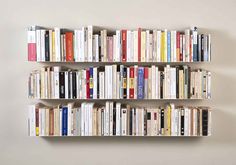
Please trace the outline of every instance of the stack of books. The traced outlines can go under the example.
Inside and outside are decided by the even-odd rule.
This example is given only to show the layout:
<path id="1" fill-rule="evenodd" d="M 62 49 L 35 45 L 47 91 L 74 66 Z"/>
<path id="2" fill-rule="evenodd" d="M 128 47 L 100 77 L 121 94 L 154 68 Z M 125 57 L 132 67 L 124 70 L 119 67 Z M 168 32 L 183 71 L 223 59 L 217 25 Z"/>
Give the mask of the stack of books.
<path id="1" fill-rule="evenodd" d="M 75 30 L 71 29 L 53 28 L 46 28 L 38 26 L 31 26 L 28 30 L 28 60 L 33 61 L 46 62 L 44 61 L 61 62 L 186 62 L 207 61 L 211 61 L 211 38 L 210 34 L 200 34 L 196 27 L 182 31 L 170 30 L 165 29 L 163 30 L 150 30 L 138 28 L 137 30 L 129 30 L 125 29 L 112 31 L 105 30 L 98 27 L 97 33 L 94 32 L 94 26 L 83 27 Z"/>
<path id="2" fill-rule="evenodd" d="M 167 104 L 163 107 L 149 108 L 132 107 L 129 105 L 120 105 L 122 103 L 106 102 L 104 106 L 97 106 L 93 103 L 83 103 L 79 106 L 75 106 L 73 102 L 66 105 L 60 105 L 56 107 L 50 107 L 43 105 L 29 105 L 29 112 L 28 121 L 29 127 L 29 135 L 32 136 L 207 136 L 211 135 L 211 110 L 207 107 L 196 107 L 176 106 L 173 104 Z"/>
<path id="3" fill-rule="evenodd" d="M 114 65 L 105 65 L 105 67 L 93 67 L 77 70 L 65 69 L 57 66 L 53 67 L 44 67 L 40 70 L 36 70 L 31 73 L 29 77 L 29 98 L 46 99 L 57 99 L 61 98 L 66 99 L 189 99 L 207 99 L 211 98 L 211 72 L 199 69 L 193 70 L 187 65 L 181 66 L 173 66 L 167 65 L 163 67 L 159 67 L 154 65 L 147 67 L 135 65 L 134 66 Z"/>

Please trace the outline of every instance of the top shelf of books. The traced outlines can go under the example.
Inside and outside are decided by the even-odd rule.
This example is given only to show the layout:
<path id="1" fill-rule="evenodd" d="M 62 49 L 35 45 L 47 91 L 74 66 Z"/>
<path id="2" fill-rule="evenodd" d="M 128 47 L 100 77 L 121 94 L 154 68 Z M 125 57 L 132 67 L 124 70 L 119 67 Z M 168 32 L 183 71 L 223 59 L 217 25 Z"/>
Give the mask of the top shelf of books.
<path id="1" fill-rule="evenodd" d="M 103 64 L 116 63 L 127 63 L 164 64 L 198 63 L 211 61 L 211 34 L 200 34 L 196 27 L 182 31 L 170 30 L 165 29 L 163 30 L 150 30 L 138 28 L 137 30 L 128 30 L 126 29 L 109 31 L 101 28 L 103 30 L 97 30 L 92 26 L 83 27 L 75 30 L 71 29 L 53 28 L 46 28 L 39 26 L 30 26 L 28 29 L 28 61 L 64 63 L 99 63 Z"/>

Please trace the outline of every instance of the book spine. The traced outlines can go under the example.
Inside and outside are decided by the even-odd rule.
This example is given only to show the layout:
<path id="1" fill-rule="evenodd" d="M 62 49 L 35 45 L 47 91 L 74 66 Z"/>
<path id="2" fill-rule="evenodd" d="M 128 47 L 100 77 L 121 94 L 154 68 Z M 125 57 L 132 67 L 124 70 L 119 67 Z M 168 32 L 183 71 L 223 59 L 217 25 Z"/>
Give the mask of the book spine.
<path id="1" fill-rule="evenodd" d="M 138 62 L 141 62 L 141 31 L 142 31 L 140 27 L 138 30 Z"/>
<path id="2" fill-rule="evenodd" d="M 143 99 L 144 97 L 144 68 L 143 67 L 139 67 L 138 70 L 138 86 L 136 87 L 138 87 L 137 91 L 137 95 L 138 99 Z"/>
<path id="3" fill-rule="evenodd" d="M 167 62 L 171 62 L 171 33 L 169 30 L 167 33 Z"/>
<path id="4" fill-rule="evenodd" d="M 93 68 L 91 68 L 93 67 L 89 68 L 89 77 L 90 75 L 89 82 L 89 96 L 90 94 L 89 98 L 92 99 L 93 97 Z"/>
<path id="5" fill-rule="evenodd" d="M 59 97 L 61 98 L 65 98 L 65 72 L 59 72 Z"/>
<path id="6" fill-rule="evenodd" d="M 88 68 L 86 71 L 86 98 L 89 99 L 90 97 L 90 71 Z"/>
<path id="7" fill-rule="evenodd" d="M 62 110 L 62 136 L 67 136 L 68 122 L 68 108 L 67 107 L 63 107 Z"/>
<path id="8" fill-rule="evenodd" d="M 123 70 L 123 98 L 126 99 L 127 97 L 127 67 L 124 67 Z"/>
<path id="9" fill-rule="evenodd" d="M 66 61 L 70 62 L 74 61 L 74 54 L 73 49 L 74 51 L 73 46 L 73 32 L 66 32 L 65 35 L 66 44 L 65 42 L 66 46 Z"/>
<path id="10" fill-rule="evenodd" d="M 93 26 L 88 26 L 88 52 L 87 50 L 88 54 L 88 61 L 91 62 L 93 61 L 93 51 L 92 53 L 93 45 Z"/>
<path id="11" fill-rule="evenodd" d="M 56 28 L 54 29 L 55 33 L 55 57 L 57 58 L 54 60 L 58 62 L 61 61 L 61 46 L 60 33 L 60 29 L 58 28 Z"/>
<path id="12" fill-rule="evenodd" d="M 198 61 L 198 37 L 197 28 L 194 28 L 193 33 L 193 61 Z"/>
<path id="13" fill-rule="evenodd" d="M 122 30 L 122 61 L 125 62 L 127 61 L 127 44 L 126 46 L 127 38 L 127 30 Z"/>
<path id="14" fill-rule="evenodd" d="M 72 92 L 71 90 L 72 94 L 72 98 L 75 99 L 77 98 L 77 87 L 78 89 L 77 84 L 77 72 L 72 72 Z"/>
<path id="15" fill-rule="evenodd" d="M 143 83 L 144 87 L 144 99 L 148 99 L 149 90 L 148 89 L 149 85 L 148 82 L 151 82 L 147 80 L 150 79 L 149 74 L 150 74 L 149 69 L 150 68 L 146 67 L 144 69 L 144 85 Z"/>
<path id="16" fill-rule="evenodd" d="M 50 47 L 49 42 L 49 32 L 48 29 L 45 33 L 45 61 L 50 61 L 50 48 L 49 45 Z"/>
<path id="17" fill-rule="evenodd" d="M 28 61 L 37 61 L 36 45 L 36 28 L 37 27 L 33 26 L 29 28 L 27 34 L 28 38 L 27 36 L 28 40 L 27 38 L 28 46 Z"/>
<path id="18" fill-rule="evenodd" d="M 130 90 L 129 94 L 130 94 L 129 98 L 132 99 L 134 98 L 134 67 L 130 67 L 130 89 L 128 90 Z"/>

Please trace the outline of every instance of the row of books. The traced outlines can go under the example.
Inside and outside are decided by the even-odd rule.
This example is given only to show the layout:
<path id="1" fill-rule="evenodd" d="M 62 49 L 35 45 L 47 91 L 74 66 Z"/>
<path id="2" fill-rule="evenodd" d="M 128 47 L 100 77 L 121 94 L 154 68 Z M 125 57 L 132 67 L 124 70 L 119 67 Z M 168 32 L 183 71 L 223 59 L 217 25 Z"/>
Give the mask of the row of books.
<path id="1" fill-rule="evenodd" d="M 150 67 L 146 67 L 135 65 L 136 66 L 112 65 L 106 65 L 103 67 L 93 67 L 77 70 L 64 69 L 58 66 L 52 67 L 44 67 L 40 70 L 36 70 L 31 73 L 29 77 L 29 98 L 46 99 L 57 99 L 61 98 L 70 99 L 189 99 L 207 99 L 211 98 L 211 72 L 199 69 L 193 71 L 188 65 L 180 66 L 172 66 L 168 65 L 163 68 L 153 65 Z"/>
<path id="2" fill-rule="evenodd" d="M 29 105 L 29 112 L 28 120 L 29 128 L 29 135 L 32 136 L 211 136 L 211 110 L 206 107 L 191 107 L 179 106 L 177 107 L 173 104 L 168 104 L 162 107 L 152 108 L 148 108 L 132 107 L 128 105 L 121 105 L 120 103 L 106 102 L 104 106 L 95 106 L 94 103 L 83 103 L 79 106 L 75 106 L 73 102 L 67 105 L 54 107 L 49 107 L 41 105 Z"/>
<path id="3" fill-rule="evenodd" d="M 95 34 L 93 26 L 83 27 L 80 29 L 73 30 L 69 29 L 53 28 L 46 28 L 38 26 L 30 26 L 28 29 L 28 61 L 43 61 L 66 62 L 146 62 L 186 62 L 207 61 L 211 60 L 211 34 L 200 34 L 195 26 L 193 29 L 187 29 L 182 32 L 174 30 L 148 30 L 139 28 L 136 30 L 129 30 L 125 29 L 108 32 L 107 30 L 101 30 L 96 33 Z"/>

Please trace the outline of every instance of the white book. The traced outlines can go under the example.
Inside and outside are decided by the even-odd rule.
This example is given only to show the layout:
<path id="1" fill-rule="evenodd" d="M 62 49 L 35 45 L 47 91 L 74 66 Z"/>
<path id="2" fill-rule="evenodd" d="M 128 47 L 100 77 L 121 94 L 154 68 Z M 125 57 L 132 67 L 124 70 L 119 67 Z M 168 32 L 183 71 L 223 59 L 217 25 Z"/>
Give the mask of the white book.
<path id="1" fill-rule="evenodd" d="M 49 91 L 48 86 L 48 73 L 46 70 L 44 73 L 44 92 L 45 96 L 43 97 L 48 98 L 48 89 Z"/>
<path id="2" fill-rule="evenodd" d="M 40 96 L 40 74 L 38 71 L 36 74 L 36 98 L 38 98 L 39 100 Z"/>
<path id="3" fill-rule="evenodd" d="M 142 107 L 140 110 L 140 116 L 141 120 L 139 120 L 140 122 L 141 128 L 140 126 L 141 131 L 140 132 L 140 136 L 144 136 L 144 110 Z"/>
<path id="4" fill-rule="evenodd" d="M 105 99 L 105 88 L 104 75 L 105 77 L 104 72 L 99 72 L 99 99 Z"/>
<path id="5" fill-rule="evenodd" d="M 157 62 L 161 62 L 161 31 L 157 31 Z"/>
<path id="6" fill-rule="evenodd" d="M 197 118 L 198 118 L 197 109 L 195 108 L 191 111 L 193 111 L 193 122 L 192 120 L 193 126 L 193 136 L 197 136 L 198 135 L 197 132 L 198 132 L 197 129 L 198 125 Z"/>
<path id="7" fill-rule="evenodd" d="M 111 99 L 112 99 L 113 94 L 112 96 L 113 90 L 113 83 L 112 85 L 113 80 L 112 65 L 110 66 L 108 66 L 108 77 L 107 81 L 108 79 L 107 83 L 106 87 L 107 85 L 107 89 L 108 95 L 107 94 L 108 97 L 106 98 Z"/>
<path id="8" fill-rule="evenodd" d="M 138 31 L 133 31 L 133 62 L 138 62 Z"/>
<path id="9" fill-rule="evenodd" d="M 74 30 L 74 46 L 73 44 L 74 48 L 74 56 L 75 62 L 78 62 L 79 60 L 79 30 Z"/>
<path id="10" fill-rule="evenodd" d="M 135 115 L 136 120 L 135 118 L 136 124 L 136 136 L 139 136 L 139 126 L 140 122 L 139 117 L 140 119 L 139 115 L 140 117 L 140 109 L 138 108 L 136 108 L 136 117 Z"/>
<path id="11" fill-rule="evenodd" d="M 82 70 L 82 99 L 86 99 L 87 98 L 86 95 L 86 87 L 85 89 L 86 85 L 86 70 Z"/>
<path id="12" fill-rule="evenodd" d="M 157 65 L 155 69 L 156 69 L 156 77 L 155 75 L 156 81 L 155 88 L 154 88 L 156 91 L 155 99 L 159 99 L 160 97 L 160 90 L 159 92 L 160 88 L 160 82 L 158 81 L 160 81 L 159 77 L 160 79 L 158 67 Z"/>
<path id="13" fill-rule="evenodd" d="M 35 105 L 29 105 L 28 108 L 28 124 L 29 132 L 29 136 L 36 136 L 36 116 L 35 109 L 36 109 Z"/>
<path id="14" fill-rule="evenodd" d="M 207 99 L 210 99 L 211 97 L 211 72 L 207 72 Z"/>
<path id="15" fill-rule="evenodd" d="M 157 30 L 153 30 L 152 39 L 152 43 L 153 41 L 152 46 L 152 53 L 151 57 L 150 57 L 152 62 L 157 62 Z"/>
<path id="16" fill-rule="evenodd" d="M 117 83 L 116 85 L 117 81 L 116 78 L 117 80 L 117 65 L 112 65 L 112 92 L 111 90 L 112 98 L 115 99 L 116 99 L 116 94 L 117 96 L 116 91 L 117 93 L 116 87 L 117 89 Z"/>
<path id="17" fill-rule="evenodd" d="M 99 62 L 99 35 L 95 34 L 97 35 L 94 35 L 93 44 L 93 50 L 94 48 L 93 53 L 94 51 L 93 56 L 93 61 L 95 62 Z"/>
<path id="18" fill-rule="evenodd" d="M 190 62 L 190 29 L 186 29 L 185 32 L 185 62 Z"/>
<path id="19" fill-rule="evenodd" d="M 116 53 L 115 57 L 116 55 L 116 60 L 114 61 L 119 62 L 121 61 L 121 32 L 118 30 L 116 30 Z"/>
<path id="20" fill-rule="evenodd" d="M 122 136 L 126 136 L 127 134 L 127 109 L 126 108 L 122 108 L 121 111 L 122 115 L 121 119 L 122 117 L 122 126 L 121 130 L 122 130 L 121 134 Z"/>
<path id="21" fill-rule="evenodd" d="M 211 36 L 212 35 L 208 34 L 208 61 L 211 61 Z"/>
<path id="22" fill-rule="evenodd" d="M 134 40 L 133 42 L 134 38 L 134 32 L 131 31 L 131 35 L 130 46 L 131 47 L 130 50 L 130 61 L 133 62 L 134 62 Z"/>
<path id="23" fill-rule="evenodd" d="M 60 108 L 59 111 L 59 118 L 60 122 L 59 129 L 59 135 L 62 136 L 62 108 Z"/>
<path id="24" fill-rule="evenodd" d="M 93 99 L 97 99 L 97 76 L 98 78 L 97 73 L 97 67 L 93 68 Z"/>
<path id="25" fill-rule="evenodd" d="M 82 103 L 81 106 L 81 136 L 85 136 L 85 111 L 86 113 L 85 108 L 85 104 L 87 103 Z"/>
<path id="26" fill-rule="evenodd" d="M 54 28 L 55 34 L 55 57 L 56 59 L 54 60 L 58 62 L 61 61 L 61 44 L 60 37 L 61 39 L 60 32 L 60 28 L 56 28 L 58 27 Z"/>
<path id="27" fill-rule="evenodd" d="M 44 135 L 43 131 L 44 133 L 44 129 L 42 129 L 46 127 L 43 127 L 43 124 L 42 112 L 43 110 L 42 109 L 44 108 L 39 108 L 39 112 L 38 113 L 39 117 L 38 121 L 39 119 L 39 136 L 40 136 Z M 45 124 L 45 121 L 44 122 Z"/>
<path id="28" fill-rule="evenodd" d="M 113 102 L 110 102 L 109 105 L 109 136 L 113 136 Z"/>
<path id="29" fill-rule="evenodd" d="M 150 62 L 149 59 L 149 55 L 150 55 L 149 53 L 150 49 L 149 51 L 150 39 L 150 34 L 149 36 L 150 32 L 149 30 L 146 30 L 146 62 Z"/>
<path id="30" fill-rule="evenodd" d="M 121 103 L 116 103 L 116 135 L 119 136 L 121 135 Z"/>
<path id="31" fill-rule="evenodd" d="M 130 55 L 131 49 L 131 31 L 129 30 L 127 30 L 127 37 L 126 46 L 127 46 L 126 50 L 127 62 L 131 62 L 131 53 Z"/>
<path id="32" fill-rule="evenodd" d="M 190 55 L 190 57 L 189 61 L 192 62 L 193 62 L 193 43 L 194 45 L 193 35 L 190 35 L 190 40 L 191 42 L 190 47 L 191 49 L 189 57 Z"/>
<path id="33" fill-rule="evenodd" d="M 93 55 L 92 51 L 93 47 L 93 26 L 88 26 L 88 47 L 87 45 L 88 49 L 88 52 L 87 50 L 88 54 L 88 61 L 91 62 L 93 61 Z"/>
<path id="34" fill-rule="evenodd" d="M 171 110 L 171 136 L 176 136 L 176 127 L 177 125 L 176 124 L 176 120 L 175 122 L 176 118 L 175 109 L 174 104 L 170 104 Z"/>
<path id="35" fill-rule="evenodd" d="M 127 97 L 125 98 L 129 99 L 130 97 L 130 89 L 129 91 L 130 87 L 130 69 L 131 68 L 127 67 L 127 80 L 126 78 L 127 82 L 126 86 L 127 84 L 126 88 L 127 87 L 126 89 L 127 93 Z"/>
<path id="36" fill-rule="evenodd" d="M 37 29 L 36 32 L 36 47 L 37 61 L 41 61 L 41 30 Z"/>
<path id="37" fill-rule="evenodd" d="M 110 105 L 109 104 L 111 103 L 107 102 L 106 101 L 105 108 L 105 113 L 104 128 L 104 136 L 109 136 L 109 132 L 110 126 L 109 127 L 110 123 L 110 118 L 109 120 L 110 116 L 110 113 L 109 115 L 110 109 Z"/>
<path id="38" fill-rule="evenodd" d="M 116 39 L 116 35 L 113 35 L 113 48 L 112 57 L 112 61 L 115 62 L 116 60 L 116 45 L 117 47 L 116 41 L 117 37 Z"/>
<path id="39" fill-rule="evenodd" d="M 116 72 L 116 99 L 119 99 L 120 97 L 120 73 L 118 72 Z"/>
<path id="40" fill-rule="evenodd" d="M 85 30 L 83 27 L 82 30 L 80 32 L 80 39 L 81 37 L 80 42 L 80 60 L 81 62 L 85 62 L 85 42 L 86 38 L 85 35 L 86 37 Z"/>
<path id="41" fill-rule="evenodd" d="M 72 136 L 71 132 L 72 128 L 71 124 L 72 122 L 71 123 L 72 118 L 71 114 L 73 105 L 73 103 L 68 103 L 68 109 L 67 116 L 68 114 L 67 123 L 67 134 L 68 136 Z"/>
<path id="42" fill-rule="evenodd" d="M 80 90 L 79 84 L 80 86 L 80 80 L 79 82 L 80 76 L 80 72 L 78 71 L 76 71 L 76 92 L 78 100 L 80 97 L 80 93 L 79 90 L 80 92 L 79 88 Z"/>
<path id="43" fill-rule="evenodd" d="M 189 125 L 190 127 L 189 122 L 189 116 L 190 118 L 189 114 L 189 110 L 186 106 L 184 109 L 184 134 L 185 136 L 189 136 L 190 135 L 189 132 L 189 127 L 190 129 Z"/>
<path id="44" fill-rule="evenodd" d="M 82 30 L 84 33 L 83 32 L 84 36 L 84 50 L 83 48 L 84 52 L 84 61 L 86 61 L 87 63 L 88 59 L 88 28 L 86 27 L 82 27 Z"/>
<path id="45" fill-rule="evenodd" d="M 171 93 L 170 97 L 171 99 L 175 99 L 176 97 L 176 68 L 174 67 L 172 68 L 170 68 L 171 74 L 170 78 L 172 79 L 170 79 L 171 83 Z"/>
<path id="46" fill-rule="evenodd" d="M 156 90 L 157 85 L 156 78 L 156 74 L 157 76 L 156 71 L 156 66 L 152 65 L 151 67 L 152 73 L 151 72 L 152 76 L 151 82 L 152 86 L 152 89 L 151 94 L 152 94 L 151 98 L 154 99 L 155 99 L 157 95 Z"/>
<path id="47" fill-rule="evenodd" d="M 41 61 L 45 61 L 45 36 L 46 30 L 42 29 L 41 32 L 40 37 L 41 35 L 41 40 L 40 38 L 41 44 L 40 42 L 41 50 L 41 55 L 40 53 L 41 59 L 40 57 Z"/>
<path id="48" fill-rule="evenodd" d="M 68 99 L 69 98 L 69 94 L 68 96 L 69 92 L 67 91 L 69 91 L 68 87 L 69 89 L 68 78 L 69 80 L 68 76 L 69 78 L 68 73 L 68 71 L 63 72 L 66 74 L 64 74 L 65 78 L 65 99 Z"/>
<path id="49" fill-rule="evenodd" d="M 89 128 L 88 135 L 91 136 L 93 135 L 93 106 L 94 104 L 93 103 L 89 103 L 88 106 L 88 110 L 89 114 L 88 119 L 89 117 Z"/>
<path id="50" fill-rule="evenodd" d="M 84 110 L 84 136 L 88 136 L 88 131 L 89 127 L 88 118 L 89 114 L 88 116 L 89 111 L 88 108 L 88 103 L 85 103 Z"/>
<path id="51" fill-rule="evenodd" d="M 212 112 L 210 108 L 208 111 L 208 136 L 211 136 L 212 128 Z"/>

